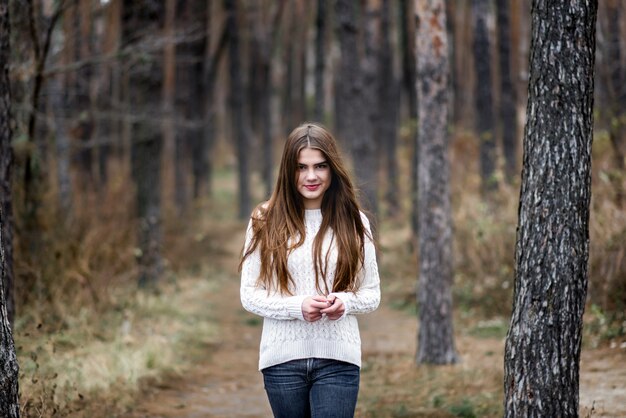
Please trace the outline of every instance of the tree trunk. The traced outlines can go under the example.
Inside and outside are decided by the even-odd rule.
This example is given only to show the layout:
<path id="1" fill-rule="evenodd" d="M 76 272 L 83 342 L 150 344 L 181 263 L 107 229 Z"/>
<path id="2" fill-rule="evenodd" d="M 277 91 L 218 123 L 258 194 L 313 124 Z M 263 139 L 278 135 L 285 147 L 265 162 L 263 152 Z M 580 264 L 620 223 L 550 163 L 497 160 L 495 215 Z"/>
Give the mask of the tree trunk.
<path id="1" fill-rule="evenodd" d="M 483 192 L 491 191 L 497 188 L 496 167 L 496 152 L 494 132 L 494 110 L 492 90 L 491 59 L 489 34 L 487 27 L 488 14 L 490 13 L 488 0 L 473 0 L 473 13 L 474 31 L 473 48 L 476 77 L 475 105 L 476 111 L 476 128 L 480 146 L 480 170 Z"/>
<path id="2" fill-rule="evenodd" d="M 497 0 L 497 21 L 500 77 L 500 130 L 502 138 L 502 146 L 505 163 L 505 178 L 510 184 L 517 175 L 517 133 L 516 100 L 515 89 L 512 81 L 511 58 L 511 38 L 510 33 L 511 29 L 510 20 L 509 0 Z"/>
<path id="3" fill-rule="evenodd" d="M 325 90 L 324 86 L 326 57 L 326 48 L 327 0 L 318 0 L 317 5 L 315 53 L 315 102 L 314 117 L 317 122 L 324 123 L 324 118 Z"/>
<path id="4" fill-rule="evenodd" d="M 417 248 L 418 226 L 418 152 L 416 126 L 417 122 L 417 91 L 415 86 L 416 74 L 415 35 L 415 24 L 414 1 L 404 0 L 400 0 L 400 42 L 402 54 L 402 90 L 407 98 L 409 123 L 409 138 L 412 138 L 411 163 L 411 174 L 410 191 L 411 209 L 410 220 L 413 238 L 414 247 Z"/>
<path id="5" fill-rule="evenodd" d="M 579 397 L 579 367 L 584 309 L 588 276 L 590 184 L 593 117 L 593 77 L 597 2 L 593 0 L 552 1 L 534 0 L 532 11 L 532 31 L 529 90 L 516 250 L 516 261 L 513 311 L 505 349 L 505 417 L 577 417 Z"/>
<path id="6" fill-rule="evenodd" d="M 239 181 L 239 219 L 245 219 L 249 217 L 251 210 L 251 203 L 249 181 L 249 166 L 248 157 L 250 152 L 246 129 L 247 128 L 244 107 L 244 92 L 242 78 L 242 71 L 240 63 L 239 30 L 239 26 L 237 21 L 239 0 L 224 0 L 225 9 L 227 16 L 227 24 L 229 36 L 229 63 L 230 85 L 230 96 L 229 105 L 231 113 L 232 132 L 235 138 L 237 153 Z"/>
<path id="7" fill-rule="evenodd" d="M 11 148 L 10 106 L 11 100 L 9 79 L 8 74 L 10 51 L 10 29 L 8 0 L 0 0 L 0 193 L 0 341 L 0 416 L 10 418 L 19 418 L 19 398 L 18 381 L 19 371 L 11 328 L 13 311 L 12 284 L 12 236 L 11 219 L 12 207 L 10 187 L 12 159 Z"/>
<path id="8" fill-rule="evenodd" d="M 364 207 L 374 215 L 378 213 L 378 148 L 373 133 L 372 113 L 373 106 L 372 99 L 377 84 L 371 80 L 373 71 L 371 58 L 367 56 L 368 52 L 366 47 L 366 56 L 364 60 L 359 60 L 359 31 L 355 9 L 355 3 L 351 0 L 337 0 L 336 5 L 337 33 L 339 41 L 341 57 L 339 65 L 338 82 L 341 107 L 341 138 L 349 145 L 358 187 L 363 193 L 361 201 Z"/>
<path id="9" fill-rule="evenodd" d="M 163 79 L 162 46 L 153 42 L 153 34 L 161 32 L 165 10 L 163 1 L 145 0 L 125 0 L 122 21 L 122 48 L 129 51 L 125 61 L 129 72 L 128 94 L 130 107 L 135 110 L 136 117 L 131 124 L 131 165 L 133 178 L 136 184 L 138 228 L 138 243 L 139 285 L 143 287 L 156 285 L 162 273 L 161 242 L 161 166 L 162 132 L 159 120 Z"/>
<path id="10" fill-rule="evenodd" d="M 67 133 L 66 118 L 66 111 L 68 102 L 66 85 L 65 81 L 66 77 L 60 76 L 50 81 L 51 103 L 54 116 L 56 152 L 57 160 L 57 179 L 59 198 L 59 207 L 65 220 L 72 216 L 72 185 L 70 171 L 70 139 Z M 63 81 L 58 79 L 62 77 Z"/>
<path id="11" fill-rule="evenodd" d="M 188 163 L 191 159 L 191 172 L 193 176 L 193 193 L 196 198 L 199 193 L 198 186 L 202 172 L 203 159 L 206 152 L 205 147 L 205 139 L 202 134 L 202 127 L 203 107 L 205 91 L 197 87 L 201 84 L 204 70 L 202 57 L 206 49 L 207 19 L 207 2 L 185 0 L 177 2 L 180 13 L 176 18 L 177 22 L 176 37 L 177 41 L 176 52 L 176 106 L 177 122 L 175 131 L 176 139 L 176 202 L 179 213 L 185 210 L 188 205 L 189 196 L 187 182 L 188 176 Z"/>
<path id="12" fill-rule="evenodd" d="M 69 89 L 71 93 L 71 99 L 70 108 L 76 109 L 75 116 L 71 123 L 71 132 L 77 148 L 77 157 L 81 174 L 79 178 L 79 187 L 84 192 L 95 189 L 96 184 L 93 166 L 94 154 L 91 144 L 94 130 L 94 123 L 89 90 L 93 71 L 90 65 L 83 65 L 76 71 Z M 73 62 L 79 62 L 89 59 L 91 54 L 91 18 L 92 14 L 90 9 L 91 5 L 90 0 L 73 0 L 73 34 L 74 38 Z"/>
<path id="13" fill-rule="evenodd" d="M 444 0 L 416 1 L 416 10 L 419 23 L 416 35 L 417 55 L 419 59 L 417 63 L 418 127 L 419 143 L 419 252 L 420 256 L 418 298 L 420 325 L 418 335 L 417 363 L 446 364 L 455 363 L 458 359 L 454 342 L 452 315 L 452 297 L 451 290 L 453 278 L 452 243 L 452 223 L 449 184 L 448 137 L 447 132 L 449 108 L 449 94 L 448 85 L 449 71 L 448 40 L 446 30 L 446 12 Z"/>
<path id="14" fill-rule="evenodd" d="M 7 316 L 10 325 L 14 323 L 15 311 L 13 285 L 14 281 L 13 268 L 13 225 L 12 182 L 13 151 L 11 145 L 11 128 L 10 124 L 11 116 L 10 107 L 11 103 L 10 84 L 8 74 L 10 51 L 10 32 L 8 0 L 0 0 L 0 208 L 3 214 L 0 232 L 2 236 L 2 248 L 4 252 L 2 283 L 4 287 L 3 303 L 6 308 Z"/>
<path id="15" fill-rule="evenodd" d="M 211 51 L 212 46 L 208 36 L 211 32 L 212 19 L 211 14 L 212 6 L 209 1 L 207 8 L 207 34 L 206 49 L 204 57 L 202 84 L 205 94 L 203 106 L 204 115 L 203 136 L 204 140 L 202 144 L 202 149 L 193 151 L 201 154 L 200 159 L 201 164 L 198 168 L 199 174 L 194 179 L 194 195 L 198 196 L 203 186 L 206 186 L 207 193 L 211 195 L 212 187 L 212 161 L 210 157 L 214 142 L 216 118 L 215 89 L 218 65 L 226 47 L 228 36 L 228 28 L 226 25 L 220 37 L 215 53 Z"/>
<path id="16" fill-rule="evenodd" d="M 390 38 L 390 11 L 389 0 L 383 0 L 381 4 L 381 42 L 378 56 L 380 77 L 378 87 L 379 118 L 377 125 L 376 134 L 380 142 L 384 144 L 387 176 L 386 200 L 388 207 L 388 215 L 395 218 L 400 212 L 398 177 L 397 142 L 397 134 L 398 114 L 400 86 L 396 78 L 393 63 L 393 49 Z"/>
<path id="17" fill-rule="evenodd" d="M 607 19 L 605 63 L 606 64 L 604 72 L 609 73 L 604 76 L 606 88 L 607 102 L 604 107 L 608 117 L 608 126 L 609 138 L 613 149 L 615 169 L 611 171 L 610 179 L 613 185 L 616 203 L 620 208 L 626 200 L 626 191 L 623 187 L 625 177 L 626 133 L 626 110 L 625 106 L 626 88 L 623 84 L 625 74 L 625 67 L 622 61 L 620 20 L 622 13 L 621 1 L 611 0 L 605 3 Z"/>

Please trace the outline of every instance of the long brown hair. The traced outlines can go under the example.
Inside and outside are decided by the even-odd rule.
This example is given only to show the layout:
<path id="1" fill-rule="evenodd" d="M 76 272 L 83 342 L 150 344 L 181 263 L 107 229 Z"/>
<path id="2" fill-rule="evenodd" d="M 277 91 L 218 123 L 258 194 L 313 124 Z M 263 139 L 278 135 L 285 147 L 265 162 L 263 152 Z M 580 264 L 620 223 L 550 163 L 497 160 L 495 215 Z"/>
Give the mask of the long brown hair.
<path id="1" fill-rule="evenodd" d="M 337 260 L 332 291 L 357 291 L 360 284 L 357 279 L 358 272 L 363 267 L 365 234 L 369 235 L 362 221 L 354 187 L 345 168 L 334 138 L 330 132 L 321 125 L 313 123 L 304 123 L 293 130 L 288 137 L 284 147 L 276 186 L 270 200 L 256 207 L 252 216 L 252 227 L 253 235 L 250 245 L 244 249 L 239 268 L 247 257 L 258 249 L 260 253 L 261 267 L 257 284 L 269 290 L 276 289 L 282 294 L 292 294 L 290 287 L 293 283 L 293 279 L 288 269 L 287 260 L 289 252 L 303 244 L 305 239 L 304 208 L 303 200 L 298 191 L 296 179 L 299 153 L 304 147 L 319 150 L 324 156 L 331 170 L 331 184 L 324 194 L 321 205 L 322 222 L 313 244 L 313 256 L 317 291 L 326 295 L 329 291 L 326 280 L 328 274 L 327 267 L 330 249 L 322 256 L 322 246 L 325 235 L 330 227 L 333 232 L 333 241 L 337 249 Z M 320 283 L 324 282 L 324 290 Z"/>

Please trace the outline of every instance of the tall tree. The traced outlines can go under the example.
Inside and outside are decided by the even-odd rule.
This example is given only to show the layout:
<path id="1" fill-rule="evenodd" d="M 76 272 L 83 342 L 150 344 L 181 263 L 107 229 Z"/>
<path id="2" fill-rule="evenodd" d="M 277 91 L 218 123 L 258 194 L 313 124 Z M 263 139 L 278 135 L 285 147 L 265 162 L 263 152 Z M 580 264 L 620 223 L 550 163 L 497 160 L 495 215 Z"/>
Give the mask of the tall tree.
<path id="1" fill-rule="evenodd" d="M 510 183 L 517 174 L 517 135 L 516 100 L 515 89 L 512 80 L 511 57 L 511 33 L 509 0 L 497 0 L 497 19 L 500 83 L 500 129 L 502 141 L 502 147 L 505 160 L 505 178 Z"/>
<path id="2" fill-rule="evenodd" d="M 10 29 L 8 0 L 0 0 L 0 377 L 0 416 L 10 418 L 19 418 L 19 400 L 18 379 L 19 371 L 11 328 L 10 315 L 7 309 L 7 296 L 5 292 L 5 284 L 11 284 L 12 264 L 8 257 L 12 257 L 12 246 L 10 220 L 6 215 L 5 209 L 11 210 L 11 204 L 10 183 L 11 157 L 10 148 L 11 138 L 10 115 L 10 107 L 11 99 L 8 73 L 10 52 Z M 6 240 L 5 232 L 9 233 L 8 240 Z"/>
<path id="3" fill-rule="evenodd" d="M 357 23 L 356 3 L 351 0 L 336 0 L 337 33 L 339 41 L 341 55 L 338 74 L 338 88 L 337 94 L 341 108 L 338 123 L 338 128 L 339 137 L 347 143 L 354 162 L 354 169 L 359 188 L 363 191 L 362 202 L 366 209 L 375 215 L 378 211 L 378 169 L 379 163 L 377 142 L 373 134 L 375 128 L 372 121 L 373 101 L 376 85 L 371 76 L 376 73 L 373 68 L 374 63 L 371 55 L 372 51 L 368 46 L 368 34 L 363 34 Z M 359 42 L 360 33 L 366 41 L 364 45 Z M 363 59 L 359 55 L 360 49 L 365 51 Z"/>
<path id="4" fill-rule="evenodd" d="M 251 106 L 251 122 L 254 134 L 259 137 L 261 153 L 263 157 L 261 171 L 267 199 L 271 195 L 273 184 L 273 169 L 272 112 L 271 100 L 273 92 L 271 72 L 272 66 L 272 58 L 282 14 L 286 0 L 281 0 L 277 2 L 252 2 L 249 11 L 249 19 L 253 34 L 250 40 L 250 69 L 249 102 Z"/>
<path id="5" fill-rule="evenodd" d="M 623 84 L 626 76 L 626 67 L 623 62 L 622 41 L 620 22 L 623 15 L 623 2 L 616 0 L 609 0 L 604 3 L 606 13 L 603 48 L 604 65 L 599 78 L 601 85 L 604 85 L 604 90 L 606 97 L 606 102 L 601 111 L 608 125 L 609 138 L 613 149 L 615 169 L 611 173 L 610 177 L 614 188 L 616 203 L 621 207 L 626 200 L 626 191 L 622 185 L 626 177 L 624 173 L 626 150 L 626 88 Z"/>
<path id="6" fill-rule="evenodd" d="M 400 84 L 395 76 L 393 50 L 390 37 L 391 27 L 391 16 L 389 0 L 382 0 L 380 7 L 380 42 L 378 54 L 378 70 L 380 75 L 378 79 L 378 98 L 379 114 L 377 119 L 376 136 L 385 147 L 385 153 L 387 180 L 386 199 L 389 215 L 394 217 L 398 215 L 400 208 L 398 196 L 398 182 L 397 133 Z"/>
<path id="7" fill-rule="evenodd" d="M 126 52 L 125 60 L 127 69 L 129 106 L 136 111 L 131 127 L 131 163 L 132 175 L 136 185 L 136 198 L 138 225 L 138 241 L 139 285 L 143 287 L 156 285 L 162 273 L 161 242 L 161 168 L 162 130 L 158 122 L 160 113 L 162 86 L 162 48 L 159 42 L 154 42 L 154 33 L 160 33 L 163 25 L 165 10 L 164 1 L 144 0 L 124 0 L 122 20 L 122 47 Z"/>
<path id="8" fill-rule="evenodd" d="M 239 218 L 244 219 L 249 216 L 251 209 L 251 204 L 249 180 L 249 149 L 248 147 L 249 141 L 246 130 L 247 124 L 244 109 L 244 90 L 242 76 L 242 70 L 240 62 L 240 39 L 238 19 L 239 0 L 224 0 L 224 5 L 227 16 L 227 23 L 229 38 L 229 63 L 230 85 L 230 94 L 229 103 L 232 132 L 235 138 L 238 165 L 239 207 Z"/>
<path id="9" fill-rule="evenodd" d="M 480 146 L 480 169 L 483 191 L 489 191 L 497 187 L 496 170 L 496 150 L 494 132 L 494 110 L 492 88 L 491 59 L 489 33 L 487 27 L 487 20 L 490 12 L 489 0 L 472 0 L 474 29 L 473 49 L 476 78 L 475 106 L 476 112 L 476 129 Z"/>
<path id="10" fill-rule="evenodd" d="M 415 87 L 416 73 L 415 36 L 415 24 L 414 1 L 406 0 L 400 0 L 400 41 L 402 53 L 402 90 L 407 99 L 410 131 L 410 137 L 414 138 L 411 156 L 411 182 L 410 187 L 411 209 L 411 216 L 410 216 L 413 241 L 416 247 L 418 232 L 418 156 L 417 135 L 415 132 L 417 121 L 417 91 Z"/>
<path id="11" fill-rule="evenodd" d="M 505 417 L 578 417 L 579 387 L 579 367 L 583 319 L 588 276 L 590 183 L 593 116 L 593 78 L 597 0 L 533 0 L 529 90 L 518 225 L 513 313 L 506 340 L 504 390 L 505 388 Z"/>
<path id="12" fill-rule="evenodd" d="M 449 91 L 448 83 L 449 73 L 448 39 L 446 29 L 446 12 L 444 0 L 416 0 L 415 4 L 418 22 L 416 35 L 417 57 L 418 134 L 419 146 L 419 251 L 420 256 L 418 292 L 418 305 L 420 321 L 418 336 L 417 363 L 447 364 L 454 363 L 458 360 L 454 342 L 452 315 L 452 295 L 451 290 L 453 278 L 452 245 L 452 224 L 449 183 L 448 139 Z"/>
<path id="13" fill-rule="evenodd" d="M 315 102 L 314 117 L 316 121 L 323 122 L 324 118 L 325 88 L 324 87 L 326 59 L 326 44 L 327 8 L 327 4 L 328 0 L 317 0 L 316 32 L 315 47 Z"/>
<path id="14" fill-rule="evenodd" d="M 2 266 L 2 284 L 4 288 L 4 293 L 2 302 L 6 309 L 9 324 L 13 324 L 15 313 L 13 285 L 13 221 L 12 188 L 11 182 L 12 178 L 13 154 L 11 145 L 10 106 L 11 100 L 8 74 L 10 34 L 8 0 L 0 0 L 0 7 L 0 209 L 3 213 L 0 231 L 2 235 L 2 247 L 4 254 Z"/>
<path id="15" fill-rule="evenodd" d="M 186 168 L 190 159 L 192 168 L 194 197 L 198 197 L 200 181 L 206 156 L 205 138 L 203 136 L 203 107 L 206 91 L 198 87 L 202 82 L 204 70 L 204 56 L 207 46 L 207 15 L 209 6 L 206 1 L 184 0 L 178 2 L 176 40 L 176 106 L 179 123 L 176 128 L 176 147 L 177 175 L 177 193 L 177 205 L 180 211 L 185 208 L 188 200 L 187 185 L 188 172 Z"/>
<path id="16" fill-rule="evenodd" d="M 204 188 L 210 195 L 211 191 L 212 160 L 210 156 L 214 141 L 216 120 L 216 101 L 215 99 L 216 85 L 219 63 L 224 54 L 226 48 L 228 36 L 228 25 L 225 24 L 214 52 L 212 48 L 211 37 L 213 21 L 212 4 L 207 7 L 206 24 L 206 29 L 207 37 L 204 58 L 202 83 L 201 84 L 205 96 L 203 105 L 204 117 L 203 136 L 204 140 L 195 143 L 198 147 L 193 150 L 194 154 L 198 154 L 200 158 L 196 161 L 200 164 L 193 170 L 197 170 L 197 175 L 194 175 L 194 197 L 198 197 Z"/>

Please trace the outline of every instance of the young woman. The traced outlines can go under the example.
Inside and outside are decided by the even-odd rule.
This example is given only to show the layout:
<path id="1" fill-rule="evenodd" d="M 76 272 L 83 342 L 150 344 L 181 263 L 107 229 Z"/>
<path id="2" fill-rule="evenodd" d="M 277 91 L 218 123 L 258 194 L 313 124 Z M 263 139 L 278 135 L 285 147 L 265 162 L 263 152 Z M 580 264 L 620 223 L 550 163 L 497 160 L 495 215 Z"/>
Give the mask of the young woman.
<path id="1" fill-rule="evenodd" d="M 335 138 L 323 127 L 312 122 L 298 127 L 291 132 L 284 147 L 277 184 L 269 201 L 258 206 L 253 213 L 248 227 L 241 264 L 241 302 L 245 309 L 264 318 L 260 349 L 259 369 L 263 372 L 265 388 L 275 417 L 353 417 L 358 394 L 361 362 L 361 343 L 356 315 L 373 311 L 380 302 L 379 278 L 375 250 L 367 218 L 360 212 L 354 189 L 337 148 Z"/>

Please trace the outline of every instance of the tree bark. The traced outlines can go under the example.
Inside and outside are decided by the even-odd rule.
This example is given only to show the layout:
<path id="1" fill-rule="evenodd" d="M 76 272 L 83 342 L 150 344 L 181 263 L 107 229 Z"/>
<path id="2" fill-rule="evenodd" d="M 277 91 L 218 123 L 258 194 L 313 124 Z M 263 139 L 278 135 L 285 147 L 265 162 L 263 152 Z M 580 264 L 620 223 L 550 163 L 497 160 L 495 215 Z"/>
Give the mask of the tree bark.
<path id="1" fill-rule="evenodd" d="M 378 58 L 379 73 L 378 96 L 379 115 L 376 132 L 376 136 L 384 146 L 387 176 L 386 200 L 388 207 L 389 216 L 396 217 L 400 211 L 398 179 L 397 140 L 398 112 L 400 87 L 395 74 L 393 63 L 393 49 L 390 38 L 390 9 L 389 0 L 382 0 L 380 18 L 381 27 L 380 36 L 381 40 Z"/>
<path id="2" fill-rule="evenodd" d="M 578 417 L 579 397 L 579 367 L 584 309 L 588 276 L 590 183 L 593 116 L 593 78 L 597 0 L 552 1 L 533 0 L 529 90 L 518 225 L 513 313 L 506 341 L 505 354 L 505 417 Z"/>
<path id="3" fill-rule="evenodd" d="M 70 170 L 70 139 L 67 132 L 66 119 L 66 110 L 68 106 L 67 89 L 64 87 L 68 84 L 65 81 L 66 77 L 58 76 L 49 83 L 51 83 L 50 89 L 51 95 L 50 101 L 54 115 L 56 155 L 57 167 L 57 177 L 59 205 L 63 218 L 70 219 L 72 212 L 72 202 L 73 198 L 71 177 Z M 62 77 L 62 80 L 58 79 Z"/>
<path id="4" fill-rule="evenodd" d="M 136 116 L 131 125 L 131 170 L 136 186 L 138 228 L 138 244 L 139 286 L 144 287 L 153 287 L 158 282 L 163 269 L 161 253 L 161 169 L 162 129 L 158 122 L 162 104 L 162 47 L 154 42 L 153 34 L 162 30 L 165 9 L 163 1 L 145 0 L 124 0 L 122 23 L 122 49 L 130 51 L 125 58 L 128 71 L 128 94 L 130 107 L 135 110 Z"/>
<path id="5" fill-rule="evenodd" d="M 451 290 L 453 279 L 452 240 L 452 224 L 449 183 L 448 139 L 449 91 L 448 83 L 449 73 L 448 37 L 446 31 L 446 12 L 444 0 L 415 0 L 418 21 L 416 39 L 418 61 L 417 69 L 418 123 L 419 151 L 419 271 L 418 304 L 420 323 L 418 338 L 417 363 L 448 364 L 458 362 L 458 357 L 455 349 L 452 316 L 452 295 Z"/>
<path id="6" fill-rule="evenodd" d="M 227 15 L 227 24 L 229 36 L 229 63 L 230 85 L 230 96 L 229 105 L 231 112 L 231 117 L 232 130 L 235 140 L 237 150 L 238 170 L 239 179 L 238 183 L 239 189 L 239 219 L 245 219 L 249 217 L 251 210 L 251 203 L 249 181 L 249 163 L 248 158 L 250 151 L 248 146 L 249 142 L 247 135 L 246 128 L 247 127 L 244 108 L 244 93 L 242 77 L 242 69 L 240 64 L 239 27 L 237 20 L 239 0 L 224 0 L 224 4 Z"/>
<path id="7" fill-rule="evenodd" d="M 13 151 L 11 145 L 11 138 L 12 134 L 10 124 L 11 116 L 10 107 L 11 103 L 10 84 L 8 74 L 10 51 L 10 30 L 8 0 L 0 0 L 0 7 L 0 141 L 0 207 L 3 212 L 1 231 L 4 256 L 2 282 L 4 286 L 4 295 L 3 300 L 9 323 L 12 327 L 15 318 L 13 260 L 13 216 L 12 193 Z"/>
<path id="8" fill-rule="evenodd" d="M 317 0 L 316 33 L 315 48 L 315 102 L 314 117 L 316 121 L 323 123 L 324 119 L 325 90 L 324 86 L 326 59 L 326 46 L 327 6 L 327 0 Z"/>
<path id="9" fill-rule="evenodd" d="M 492 90 L 491 58 L 489 34 L 487 28 L 487 19 L 490 12 L 488 0 L 472 0 L 473 12 L 474 32 L 473 47 L 476 78 L 475 104 L 476 110 L 476 128 L 480 146 L 480 169 L 483 193 L 496 189 L 498 184 L 496 176 L 496 150 L 494 132 L 494 110 Z"/>
<path id="10" fill-rule="evenodd" d="M 415 22 L 416 16 L 414 12 L 414 1 L 404 0 L 400 0 L 400 40 L 402 55 L 402 89 L 407 99 L 409 123 L 410 130 L 409 137 L 413 139 L 411 154 L 411 178 L 410 189 L 411 211 L 410 219 L 413 238 L 414 248 L 417 248 L 418 226 L 418 151 L 416 127 L 417 121 L 417 91 L 415 86 L 416 78 L 415 31 Z"/>
<path id="11" fill-rule="evenodd" d="M 612 171 L 610 177 L 614 190 L 616 203 L 620 208 L 626 200 L 626 190 L 623 189 L 626 148 L 626 94 L 626 88 L 623 84 L 626 75 L 625 68 L 622 61 L 620 20 L 622 15 L 622 6 L 620 1 L 614 0 L 605 1 L 607 24 L 605 47 L 605 59 L 604 80 L 607 103 L 603 106 L 608 117 L 608 127 L 609 137 L 613 150 L 615 167 Z"/>
<path id="12" fill-rule="evenodd" d="M 19 418 L 19 397 L 18 382 L 19 370 L 11 328 L 11 316 L 15 313 L 6 308 L 12 309 L 12 292 L 4 289 L 12 289 L 12 233 L 10 216 L 12 209 L 10 187 L 10 177 L 12 165 L 11 143 L 10 110 L 11 97 L 8 73 L 10 52 L 10 29 L 8 0 L 0 0 L 0 193 L 0 322 L 0 417 Z"/>
<path id="13" fill-rule="evenodd" d="M 373 134 L 372 109 L 374 109 L 372 101 L 376 86 L 371 77 L 374 72 L 367 45 L 365 47 L 365 57 L 362 61 L 359 56 L 359 50 L 363 50 L 359 44 L 359 29 L 354 2 L 350 0 L 336 0 L 337 35 L 339 40 L 341 56 L 339 66 L 338 84 L 339 88 L 336 94 L 340 96 L 341 110 L 340 137 L 348 144 L 352 158 L 358 188 L 363 192 L 361 199 L 363 206 L 375 216 L 378 212 L 378 168 L 379 164 L 377 143 Z"/>
<path id="14" fill-rule="evenodd" d="M 212 47 L 209 36 L 211 31 L 212 19 L 210 12 L 211 8 L 210 0 L 207 9 L 207 33 L 206 50 L 204 58 L 202 85 L 205 92 L 205 100 L 203 104 L 204 114 L 204 119 L 203 134 L 204 140 L 201 144 L 201 148 L 193 151 L 201 154 L 201 164 L 198 168 L 198 176 L 194 178 L 194 196 L 198 196 L 205 185 L 207 193 L 211 195 L 212 187 L 212 160 L 210 154 L 212 152 L 215 134 L 216 115 L 215 90 L 219 63 L 224 54 L 226 48 L 228 36 L 228 26 L 225 25 L 214 53 Z"/>
<path id="15" fill-rule="evenodd" d="M 500 83 L 500 128 L 505 165 L 505 178 L 510 184 L 517 175 L 517 132 L 516 101 L 515 89 L 512 81 L 511 58 L 511 34 L 509 0 L 497 0 L 497 20 L 499 59 Z"/>

